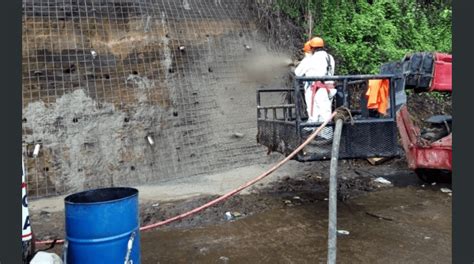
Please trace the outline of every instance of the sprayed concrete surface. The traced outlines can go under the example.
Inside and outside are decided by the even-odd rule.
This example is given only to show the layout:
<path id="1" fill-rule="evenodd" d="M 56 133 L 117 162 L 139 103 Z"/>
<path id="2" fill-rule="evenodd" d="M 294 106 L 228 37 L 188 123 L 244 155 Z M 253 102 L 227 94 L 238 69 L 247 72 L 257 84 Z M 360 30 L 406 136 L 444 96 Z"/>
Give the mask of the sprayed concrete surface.
<path id="1" fill-rule="evenodd" d="M 141 233 L 141 249 L 143 263 L 325 263 L 327 240 L 327 210 L 328 180 L 326 176 L 329 163 L 319 162 L 300 168 L 299 174 L 287 174 L 283 171 L 278 175 L 240 195 L 235 196 L 194 216 L 158 229 Z M 449 184 L 428 185 L 419 181 L 416 176 L 403 168 L 404 160 L 395 160 L 386 164 L 374 167 L 367 171 L 367 165 L 350 162 L 341 163 L 339 183 L 338 227 L 351 233 L 347 236 L 340 236 L 338 240 L 338 263 L 451 263 L 451 196 L 440 191 L 442 187 L 452 188 Z M 177 193 L 181 188 L 182 200 L 169 200 L 168 195 L 152 195 L 152 189 L 161 190 L 159 186 L 142 188 L 151 190 L 141 192 L 140 213 L 141 224 L 145 225 L 169 218 L 203 204 L 217 197 L 217 195 L 188 193 L 189 197 L 185 198 L 186 183 L 175 182 Z M 38 239 L 62 238 L 64 234 L 64 219 L 63 212 L 35 205 L 33 200 L 31 211 L 32 227 Z M 374 179 L 381 176 L 392 182 L 389 186 L 376 183 Z M 233 212 L 237 216 L 232 222 L 225 219 L 225 212 Z M 52 250 L 61 255 L 62 246 L 57 246 Z M 227 190 L 227 186 L 221 190 L 213 190 L 216 194 Z M 256 172 L 264 168 L 247 168 Z M 235 170 L 235 176 L 245 171 Z M 211 177 L 201 182 L 213 181 Z"/>

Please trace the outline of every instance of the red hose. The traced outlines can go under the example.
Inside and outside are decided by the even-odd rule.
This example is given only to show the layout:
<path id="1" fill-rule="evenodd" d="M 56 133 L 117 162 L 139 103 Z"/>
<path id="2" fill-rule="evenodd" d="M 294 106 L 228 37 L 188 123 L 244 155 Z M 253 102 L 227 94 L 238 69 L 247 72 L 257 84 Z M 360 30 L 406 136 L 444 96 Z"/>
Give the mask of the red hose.
<path id="1" fill-rule="evenodd" d="M 268 170 L 252 180 L 229 192 L 201 206 L 189 211 L 174 217 L 152 224 L 141 227 L 139 231 L 144 231 L 168 224 L 175 221 L 179 220 L 197 213 L 206 209 L 238 193 L 244 189 L 254 184 L 272 173 L 292 158 L 308 144 L 312 141 L 321 130 L 333 119 L 337 112 L 333 112 L 330 117 L 323 123 L 296 149 L 292 153 Z M 53 243 L 53 240 L 48 240 L 44 241 L 36 241 L 35 244 L 48 244 Z M 64 240 L 57 240 L 56 244 L 64 243 Z"/>

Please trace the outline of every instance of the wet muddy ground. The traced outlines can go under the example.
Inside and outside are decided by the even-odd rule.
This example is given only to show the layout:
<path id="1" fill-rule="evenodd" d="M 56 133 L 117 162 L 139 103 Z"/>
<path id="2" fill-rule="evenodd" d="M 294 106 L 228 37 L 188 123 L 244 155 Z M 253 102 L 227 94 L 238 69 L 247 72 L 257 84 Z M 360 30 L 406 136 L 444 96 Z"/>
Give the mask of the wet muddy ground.
<path id="1" fill-rule="evenodd" d="M 239 220 L 203 227 L 160 230 L 142 234 L 142 255 L 144 263 L 325 263 L 327 242 L 327 203 L 323 201 L 311 202 L 304 199 L 301 204 L 289 207 L 280 200 L 280 205 L 254 214 Z M 374 192 L 339 205 L 338 227 L 351 233 L 346 236 L 340 236 L 338 240 L 338 263 L 451 263 L 451 220 L 450 197 L 434 190 L 418 190 L 412 187 L 381 190 Z"/>
<path id="2" fill-rule="evenodd" d="M 254 190 L 249 194 L 236 196 L 195 216 L 156 230 L 141 233 L 142 263 L 325 263 L 327 243 L 327 179 L 316 174 L 309 174 L 296 178 L 286 177 Z M 353 177 L 340 177 L 338 212 L 338 228 L 349 231 L 349 235 L 341 235 L 338 239 L 338 263 L 451 263 L 451 195 L 440 191 L 441 187 L 452 188 L 449 184 L 426 185 L 410 173 L 389 173 L 383 168 L 380 173 L 357 175 Z M 148 201 L 140 205 L 142 225 L 165 219 L 200 205 L 218 196 L 200 196 L 178 201 Z M 63 223 L 63 212 L 44 212 L 32 212 L 32 227 L 39 239 L 63 238 L 64 234 Z M 373 182 L 381 174 L 394 184 L 388 186 Z M 230 221 L 225 218 L 226 211 L 237 216 Z M 59 244 L 52 250 L 60 254 L 62 249 Z"/>

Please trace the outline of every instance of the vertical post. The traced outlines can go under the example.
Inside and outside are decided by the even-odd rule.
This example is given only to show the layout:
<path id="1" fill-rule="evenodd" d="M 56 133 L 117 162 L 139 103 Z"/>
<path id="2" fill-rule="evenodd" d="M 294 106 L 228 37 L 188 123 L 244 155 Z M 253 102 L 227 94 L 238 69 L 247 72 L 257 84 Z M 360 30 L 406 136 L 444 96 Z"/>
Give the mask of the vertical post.
<path id="1" fill-rule="evenodd" d="M 300 109 L 300 99 L 299 101 L 300 93 L 300 88 L 299 83 L 296 77 L 295 77 L 293 85 L 294 89 L 295 98 L 294 99 L 295 108 L 296 126 L 299 132 L 299 124 L 301 121 Z"/>
<path id="2" fill-rule="evenodd" d="M 328 255 L 327 264 L 336 264 L 337 242 L 337 171 L 339 152 L 339 148 L 343 122 L 341 118 L 336 119 L 334 138 L 333 138 L 331 159 L 330 166 L 329 198 L 329 213 L 328 236 Z"/>
<path id="3" fill-rule="evenodd" d="M 261 117 L 261 113 L 259 108 L 258 108 L 260 105 L 260 92 L 261 91 L 257 90 L 256 98 L 257 104 L 257 118 L 260 118 Z"/>
<path id="4" fill-rule="evenodd" d="M 390 117 L 394 119 L 396 118 L 396 103 L 395 98 L 396 94 L 395 87 L 395 83 L 394 78 L 390 78 L 389 80 L 390 85 L 389 86 L 390 107 Z"/>
<path id="5" fill-rule="evenodd" d="M 290 89 L 288 92 L 288 97 L 287 95 L 288 100 L 288 104 L 292 104 L 293 100 L 292 96 L 294 96 L 294 95 Z M 288 117 L 291 121 L 292 117 L 292 112 L 290 107 L 288 114 Z"/>
<path id="6" fill-rule="evenodd" d="M 390 117 L 396 125 L 396 110 L 397 112 L 396 105 L 396 80 L 392 77 L 388 80 L 390 80 L 389 92 L 390 100 Z M 393 144 L 397 145 L 398 139 L 397 133 L 398 135 L 397 125 L 394 126 L 392 126 L 392 134 L 393 136 L 391 137 L 392 143 Z"/>
<path id="7" fill-rule="evenodd" d="M 295 118 L 296 130 L 298 138 L 298 143 L 301 143 L 301 131 L 300 127 L 301 121 L 300 102 L 301 104 L 300 97 L 300 84 L 295 76 L 293 85 L 294 89 L 294 93 L 295 97 L 294 99 L 295 109 Z"/>
<path id="8" fill-rule="evenodd" d="M 347 88 L 348 82 L 347 78 L 343 80 L 343 106 L 349 108 L 349 100 L 350 100 L 349 96 L 350 96 L 348 92 L 348 86 Z"/>
<path id="9" fill-rule="evenodd" d="M 352 94 L 349 92 L 348 83 L 348 79 L 346 78 L 344 78 L 343 83 L 343 106 L 349 109 L 354 106 L 349 105 L 352 99 L 351 98 Z M 346 150 L 352 153 L 352 145 L 350 144 L 345 144 Z M 339 145 L 339 142 L 338 143 Z"/>

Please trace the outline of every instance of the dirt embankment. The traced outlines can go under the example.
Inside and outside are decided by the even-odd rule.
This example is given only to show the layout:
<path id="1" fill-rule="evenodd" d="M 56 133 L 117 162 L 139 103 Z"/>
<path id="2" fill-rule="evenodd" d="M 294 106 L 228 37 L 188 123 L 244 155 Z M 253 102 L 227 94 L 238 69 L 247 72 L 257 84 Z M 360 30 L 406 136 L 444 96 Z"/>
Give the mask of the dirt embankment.
<path id="1" fill-rule="evenodd" d="M 408 109 L 416 125 L 420 127 L 424 127 L 427 125 L 422 121 L 434 115 L 452 115 L 453 106 L 452 105 L 452 98 L 451 94 L 435 92 L 429 93 L 412 93 L 410 92 L 407 97 L 407 103 Z"/>

